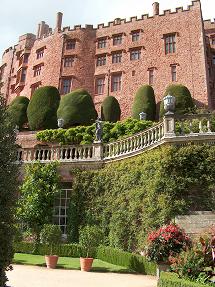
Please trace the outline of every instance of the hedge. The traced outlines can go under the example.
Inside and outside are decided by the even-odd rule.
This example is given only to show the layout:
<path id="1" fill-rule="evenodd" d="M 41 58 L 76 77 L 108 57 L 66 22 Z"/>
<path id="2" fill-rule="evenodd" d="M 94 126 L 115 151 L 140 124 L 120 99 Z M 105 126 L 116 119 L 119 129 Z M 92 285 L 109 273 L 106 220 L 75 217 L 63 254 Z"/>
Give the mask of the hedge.
<path id="1" fill-rule="evenodd" d="M 26 97 L 22 96 L 18 96 L 12 101 L 7 110 L 12 120 L 19 128 L 20 129 L 22 129 L 23 125 L 28 122 L 27 115 L 27 108 L 29 104 L 29 99 Z"/>
<path id="2" fill-rule="evenodd" d="M 90 253 L 90 256 L 115 265 L 122 266 L 139 273 L 151 275 L 156 275 L 156 265 L 154 262 L 150 262 L 142 256 L 126 252 L 116 249 L 108 247 L 103 246 L 99 246 L 97 249 L 93 248 Z M 50 249 L 48 245 L 43 244 L 39 244 L 35 249 L 35 243 L 21 242 L 15 242 L 14 245 L 14 250 L 16 253 L 20 253 L 40 255 L 44 255 L 48 254 Z M 61 244 L 53 248 L 54 253 L 61 257 L 70 257 L 77 258 L 83 256 L 84 252 L 82 247 L 78 244 Z"/>
<path id="3" fill-rule="evenodd" d="M 159 279 L 158 286 L 159 287 L 208 287 L 213 285 L 209 284 L 204 284 L 196 282 L 188 281 L 190 280 L 182 279 L 178 278 L 178 275 L 175 273 L 161 272 L 161 275 Z"/>
<path id="4" fill-rule="evenodd" d="M 121 112 L 120 106 L 118 101 L 115 97 L 111 96 L 107 96 L 102 103 L 101 110 L 101 116 L 103 121 L 116 122 L 120 120 Z"/>
<path id="5" fill-rule="evenodd" d="M 101 246 L 99 246 L 97 250 L 97 258 L 103 261 L 116 265 L 122 266 L 135 271 L 139 273 L 150 275 L 156 275 L 156 263 L 152 262 L 149 262 L 145 257 L 127 252 L 117 249 L 109 247 Z"/>

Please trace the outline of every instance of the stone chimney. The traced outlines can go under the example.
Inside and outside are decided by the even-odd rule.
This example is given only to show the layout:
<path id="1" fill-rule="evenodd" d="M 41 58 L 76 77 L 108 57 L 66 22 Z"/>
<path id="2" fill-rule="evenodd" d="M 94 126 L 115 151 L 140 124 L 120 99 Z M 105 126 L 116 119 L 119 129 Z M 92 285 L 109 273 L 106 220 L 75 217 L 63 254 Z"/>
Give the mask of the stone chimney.
<path id="1" fill-rule="evenodd" d="M 157 2 L 155 2 L 152 4 L 153 8 L 153 16 L 158 15 L 159 15 L 159 3 Z"/>
<path id="2" fill-rule="evenodd" d="M 56 25 L 55 30 L 56 32 L 60 32 L 61 31 L 62 23 L 63 13 L 59 12 L 57 14 L 56 21 Z"/>

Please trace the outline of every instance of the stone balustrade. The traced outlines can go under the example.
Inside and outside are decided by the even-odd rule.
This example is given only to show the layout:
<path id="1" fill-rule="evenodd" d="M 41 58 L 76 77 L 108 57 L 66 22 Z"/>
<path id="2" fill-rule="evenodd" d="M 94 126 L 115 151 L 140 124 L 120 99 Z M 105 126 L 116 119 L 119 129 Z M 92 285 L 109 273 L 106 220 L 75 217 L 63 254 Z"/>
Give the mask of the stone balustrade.
<path id="1" fill-rule="evenodd" d="M 215 133 L 212 128 L 212 115 L 208 114 L 175 116 L 171 114 L 164 116 L 163 120 L 154 126 L 144 131 L 129 137 L 123 138 L 111 143 L 103 144 L 100 142 L 96 142 L 90 145 L 73 145 L 57 146 L 55 145 L 39 146 L 35 148 L 21 148 L 18 150 L 17 161 L 19 162 L 28 163 L 36 161 L 47 162 L 57 160 L 60 162 L 79 163 L 96 162 L 107 162 L 111 160 L 115 160 L 129 157 L 140 153 L 147 149 L 156 147 L 156 146 L 167 143 L 172 144 L 186 144 L 190 142 L 194 142 L 203 143 L 208 142 L 211 144 L 215 144 Z"/>

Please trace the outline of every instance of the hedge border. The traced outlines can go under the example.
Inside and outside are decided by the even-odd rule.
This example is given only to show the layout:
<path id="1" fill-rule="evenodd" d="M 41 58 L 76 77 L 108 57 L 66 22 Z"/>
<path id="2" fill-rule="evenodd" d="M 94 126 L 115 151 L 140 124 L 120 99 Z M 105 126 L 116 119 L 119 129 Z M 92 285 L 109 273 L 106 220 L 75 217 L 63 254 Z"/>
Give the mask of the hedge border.
<path id="1" fill-rule="evenodd" d="M 160 279 L 159 277 L 158 287 L 209 287 L 213 286 L 209 284 L 204 284 L 196 282 L 194 282 L 184 279 L 180 279 L 176 273 L 165 272 L 161 272 Z"/>

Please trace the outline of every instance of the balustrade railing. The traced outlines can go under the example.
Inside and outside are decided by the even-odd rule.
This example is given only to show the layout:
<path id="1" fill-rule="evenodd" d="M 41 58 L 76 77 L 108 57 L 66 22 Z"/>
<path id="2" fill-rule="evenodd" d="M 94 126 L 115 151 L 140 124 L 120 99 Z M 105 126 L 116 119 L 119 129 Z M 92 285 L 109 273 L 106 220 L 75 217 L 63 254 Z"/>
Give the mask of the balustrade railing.
<path id="1" fill-rule="evenodd" d="M 31 149 L 32 148 L 18 149 L 17 161 L 26 163 L 35 161 L 48 162 L 56 160 L 63 162 L 77 162 L 97 161 L 121 158 L 138 153 L 150 147 L 152 148 L 158 145 L 166 142 L 171 143 L 184 141 L 188 142 L 193 140 L 194 138 L 200 141 L 211 140 L 215 142 L 215 118 L 213 118 L 211 114 L 185 115 L 181 116 L 175 116 L 170 114 L 165 116 L 162 122 L 144 131 L 129 137 L 123 138 L 111 143 L 103 144 L 99 142 L 88 145 L 78 145 L 56 146 L 41 146 Z"/>

